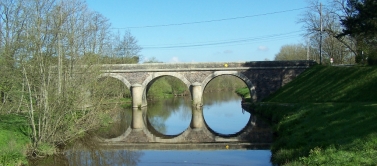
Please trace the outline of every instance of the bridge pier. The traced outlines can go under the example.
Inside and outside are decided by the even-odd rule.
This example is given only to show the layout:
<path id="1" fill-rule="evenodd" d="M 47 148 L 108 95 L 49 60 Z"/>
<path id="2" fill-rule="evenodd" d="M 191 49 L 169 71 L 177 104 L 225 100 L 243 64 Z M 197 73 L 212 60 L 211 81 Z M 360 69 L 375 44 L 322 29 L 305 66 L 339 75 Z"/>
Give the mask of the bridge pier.
<path id="1" fill-rule="evenodd" d="M 202 107 L 203 103 L 202 105 L 202 88 L 201 83 L 195 82 L 194 84 L 193 82 L 191 89 L 192 99 L 192 103 L 193 107 Z"/>
<path id="2" fill-rule="evenodd" d="M 142 107 L 142 103 L 143 101 L 142 96 L 143 98 L 143 92 L 142 85 L 138 84 L 133 84 L 131 88 L 132 98 L 132 107 L 134 108 L 138 108 Z"/>

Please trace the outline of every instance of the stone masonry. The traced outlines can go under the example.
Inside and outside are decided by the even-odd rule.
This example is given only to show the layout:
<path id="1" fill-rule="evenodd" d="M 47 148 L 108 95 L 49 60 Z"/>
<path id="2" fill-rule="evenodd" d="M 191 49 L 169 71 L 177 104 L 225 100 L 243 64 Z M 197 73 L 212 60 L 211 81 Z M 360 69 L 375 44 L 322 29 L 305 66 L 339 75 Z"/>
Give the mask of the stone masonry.
<path id="1" fill-rule="evenodd" d="M 147 90 L 154 80 L 163 76 L 172 76 L 177 78 L 184 82 L 191 91 L 193 85 L 197 84 L 201 85 L 201 91 L 203 91 L 208 83 L 217 76 L 226 75 L 232 75 L 239 78 L 245 82 L 249 89 L 254 101 L 259 101 L 276 91 L 281 87 L 292 80 L 300 74 L 306 69 L 315 64 L 315 61 L 255 61 L 253 62 L 230 62 L 196 63 L 162 63 L 140 64 L 124 64 L 102 65 L 102 70 L 103 74 L 99 77 L 112 77 L 121 80 L 132 92 L 132 86 L 135 85 L 141 86 L 142 100 L 140 104 L 142 106 L 147 106 L 146 96 Z"/>
<path id="2" fill-rule="evenodd" d="M 195 63 L 165 63 L 143 64 L 127 64 L 105 65 L 101 65 L 102 73 L 99 77 L 112 77 L 120 80 L 131 90 L 133 109 L 131 127 L 123 134 L 116 138 L 103 141 L 109 143 L 133 143 L 137 142 L 142 143 L 154 142 L 165 143 L 188 143 L 193 142 L 198 143 L 207 142 L 254 142 L 263 143 L 271 141 L 271 133 L 265 130 L 266 125 L 255 125 L 257 121 L 254 117 L 250 117 L 248 125 L 236 135 L 229 136 L 224 136 L 213 132 L 205 123 L 203 117 L 202 98 L 202 94 L 210 80 L 222 75 L 233 75 L 243 80 L 248 87 L 251 95 L 254 102 L 260 101 L 292 80 L 312 65 L 316 65 L 314 61 L 258 61 L 256 62 L 239 62 Z M 173 76 L 185 83 L 190 90 L 193 106 L 191 124 L 187 130 L 176 136 L 167 136 L 159 135 L 153 132 L 153 128 L 148 127 L 148 123 L 145 117 L 147 102 L 146 97 L 148 89 L 155 80 L 163 76 Z"/>

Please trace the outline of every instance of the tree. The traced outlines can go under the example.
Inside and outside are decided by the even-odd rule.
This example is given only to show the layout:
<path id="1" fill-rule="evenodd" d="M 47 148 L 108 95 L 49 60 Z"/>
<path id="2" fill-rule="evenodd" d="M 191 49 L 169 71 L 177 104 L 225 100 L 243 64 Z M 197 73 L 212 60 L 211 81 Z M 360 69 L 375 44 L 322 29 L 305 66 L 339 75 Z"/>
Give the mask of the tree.
<path id="1" fill-rule="evenodd" d="M 295 44 L 291 45 L 286 45 L 282 46 L 278 54 L 275 55 L 275 61 L 293 60 L 306 60 L 307 58 L 307 50 L 304 45 L 300 44 Z"/>
<path id="2" fill-rule="evenodd" d="M 152 58 L 149 58 L 143 61 L 145 62 L 142 63 L 163 63 L 160 61 L 155 57 L 150 57 Z"/>
<path id="3" fill-rule="evenodd" d="M 309 39 L 309 43 L 315 55 L 316 56 L 312 58 L 318 62 L 323 58 L 322 62 L 329 63 L 329 59 L 332 58 L 334 59 L 334 63 L 342 64 L 347 63 L 349 64 L 354 62 L 353 58 L 357 53 L 354 39 L 349 37 L 337 38 L 338 34 L 342 32 L 342 27 L 338 18 L 347 14 L 344 8 L 345 0 L 329 0 L 327 5 L 321 5 L 318 0 L 312 0 L 308 2 L 310 7 L 299 19 L 299 23 L 302 23 L 305 30 L 304 38 Z M 322 24 L 322 32 L 321 29 L 321 22 Z M 320 55 L 322 51 L 322 57 Z"/>
<path id="4" fill-rule="evenodd" d="M 369 38 L 375 38 L 377 34 L 377 14 L 375 10 L 377 9 L 377 1 L 373 0 L 348 0 L 348 5 L 347 10 L 350 11 L 350 15 L 341 20 L 342 25 L 346 28 L 342 31 L 344 32 L 339 35 L 352 35 L 350 36 L 360 35 Z"/>
<path id="5" fill-rule="evenodd" d="M 338 35 L 339 38 L 346 36 L 349 36 L 353 38 L 357 41 L 357 46 L 359 51 L 358 60 L 364 60 L 363 53 L 366 53 L 365 58 L 368 58 L 368 64 L 377 64 L 377 11 L 376 13 L 377 6 L 377 1 L 373 0 L 348 0 L 346 9 L 350 14 L 341 19 L 341 22 L 344 27 L 343 32 Z"/>
<path id="6" fill-rule="evenodd" d="M 100 85 L 97 79 L 100 71 L 98 64 L 115 54 L 117 45 L 113 46 L 114 34 L 110 32 L 110 24 L 106 18 L 98 13 L 90 11 L 82 0 L 34 0 L 30 1 L 16 0 L 1 0 L 0 5 L 0 90 L 1 94 L 0 113 L 23 113 L 29 120 L 31 144 L 29 150 L 31 156 L 38 156 L 48 154 L 45 147 L 49 147 L 53 151 L 59 145 L 64 145 L 73 140 L 83 136 L 87 132 L 94 130 L 100 126 L 103 118 L 107 116 L 106 111 L 102 104 L 107 94 L 102 92 L 107 92 L 106 88 L 112 87 Z M 123 38 L 122 45 L 128 45 L 122 49 L 124 55 L 132 55 L 133 63 L 138 62 L 140 48 L 137 44 L 136 39 L 128 32 Z M 95 95 L 89 95 L 88 88 L 96 91 Z"/>
<path id="7" fill-rule="evenodd" d="M 127 31 L 123 34 L 122 38 L 120 38 L 121 36 L 118 31 L 118 35 L 113 39 L 114 44 L 113 44 L 115 47 L 113 51 L 113 57 L 115 57 L 121 59 L 120 63 L 135 63 L 135 59 L 137 64 L 138 60 L 139 62 L 140 56 L 139 54 L 141 50 L 141 47 L 137 45 L 137 41 L 135 37 L 131 35 L 129 31 Z"/>

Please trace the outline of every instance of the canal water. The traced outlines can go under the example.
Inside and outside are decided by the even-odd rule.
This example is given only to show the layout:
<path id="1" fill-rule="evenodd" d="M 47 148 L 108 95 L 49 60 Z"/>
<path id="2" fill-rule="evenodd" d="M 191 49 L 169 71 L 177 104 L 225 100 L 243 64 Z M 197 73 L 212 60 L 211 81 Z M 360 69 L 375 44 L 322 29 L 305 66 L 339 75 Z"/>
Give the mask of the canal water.
<path id="1" fill-rule="evenodd" d="M 223 92 L 219 92 L 203 93 L 203 113 L 204 119 L 208 126 L 214 131 L 221 134 L 232 134 L 236 133 L 245 127 L 250 117 L 250 113 L 242 109 L 241 102 L 241 97 L 231 91 L 227 91 Z M 161 133 L 167 135 L 176 135 L 181 133 L 189 127 L 191 120 L 191 98 L 186 96 L 187 97 L 177 97 L 154 102 L 149 102 L 148 109 L 147 107 L 148 120 L 154 128 Z"/>
<path id="2" fill-rule="evenodd" d="M 83 143 L 87 145 L 75 146 L 64 154 L 66 155 L 58 156 L 34 164 L 39 165 L 69 165 L 73 166 L 84 165 L 90 166 L 95 165 L 171 165 L 256 165 L 267 166 L 271 165 L 270 160 L 271 154 L 270 150 L 261 150 L 229 149 L 225 148 L 221 150 L 187 150 L 183 149 L 179 150 L 131 150 L 126 148 L 110 149 L 101 149 L 90 143 Z M 249 112 L 243 110 L 241 104 L 241 98 L 233 92 L 225 91 L 227 92 L 213 92 L 203 94 L 203 114 L 205 122 L 210 129 L 215 132 L 221 134 L 233 134 L 238 132 L 244 128 L 252 116 Z M 148 127 L 163 135 L 177 135 L 183 132 L 190 126 L 191 118 L 191 101 L 190 97 L 176 97 L 155 101 L 148 101 L 147 115 L 147 119 L 149 123 Z M 122 134 L 130 125 L 132 115 L 132 111 L 127 109 L 120 109 L 113 117 L 117 122 L 105 130 L 101 130 L 98 135 L 105 138 L 113 138 Z"/>

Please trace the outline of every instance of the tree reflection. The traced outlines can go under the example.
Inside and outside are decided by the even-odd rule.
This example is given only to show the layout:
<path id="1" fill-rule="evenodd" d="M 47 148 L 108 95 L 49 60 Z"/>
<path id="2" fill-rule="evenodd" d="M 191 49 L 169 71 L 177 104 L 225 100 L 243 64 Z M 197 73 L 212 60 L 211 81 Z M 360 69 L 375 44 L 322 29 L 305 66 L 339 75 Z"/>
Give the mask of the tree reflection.
<path id="1" fill-rule="evenodd" d="M 69 165 L 74 166 L 110 166 L 119 165 L 136 166 L 140 161 L 140 157 L 144 155 L 144 153 L 139 151 L 123 150 L 93 150 L 89 151 L 85 150 L 75 150 L 73 151 L 69 151 L 67 154 L 67 158 L 69 162 Z"/>
<path id="2" fill-rule="evenodd" d="M 203 105 L 207 106 L 211 106 L 211 105 L 225 102 L 230 101 L 241 100 L 241 97 L 235 94 L 235 92 L 231 91 L 214 91 L 210 93 L 204 93 L 203 96 Z"/>
<path id="3" fill-rule="evenodd" d="M 114 149 L 98 146 L 98 142 L 93 139 L 93 135 L 88 135 L 83 138 L 79 139 L 71 148 L 62 155 L 51 156 L 42 160 L 30 161 L 30 165 L 47 166 L 55 165 L 56 166 L 110 166 L 119 165 L 136 166 L 140 162 L 140 158 L 145 154 L 141 151 L 137 151 L 122 149 Z"/>
<path id="4" fill-rule="evenodd" d="M 114 108 L 107 112 L 108 120 L 107 122 L 103 123 L 101 127 L 95 132 L 99 137 L 106 138 L 114 138 L 119 136 L 125 132 L 130 125 L 131 124 L 132 116 L 132 112 L 130 108 L 123 108 L 118 105 L 112 107 L 114 107 Z"/>
<path id="5" fill-rule="evenodd" d="M 167 131 L 167 126 L 173 125 L 177 125 L 175 124 L 167 124 L 168 119 L 174 115 L 178 115 L 182 123 L 183 122 L 187 121 L 187 126 L 189 126 L 189 122 L 191 119 L 191 101 L 190 97 L 174 97 L 176 98 L 171 98 L 152 101 L 154 102 L 149 104 L 147 108 L 147 117 L 150 124 L 153 129 L 162 134 L 168 134 L 166 133 L 172 134 Z M 183 128 L 182 131 L 183 131 L 187 128 Z M 173 134 L 177 134 L 179 133 L 175 133 Z"/>

